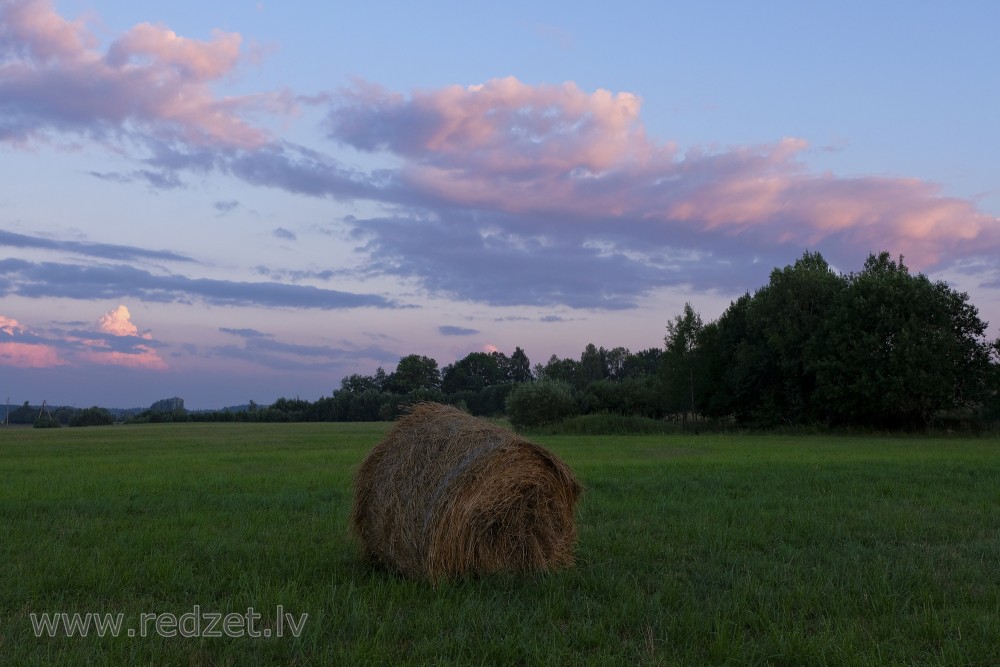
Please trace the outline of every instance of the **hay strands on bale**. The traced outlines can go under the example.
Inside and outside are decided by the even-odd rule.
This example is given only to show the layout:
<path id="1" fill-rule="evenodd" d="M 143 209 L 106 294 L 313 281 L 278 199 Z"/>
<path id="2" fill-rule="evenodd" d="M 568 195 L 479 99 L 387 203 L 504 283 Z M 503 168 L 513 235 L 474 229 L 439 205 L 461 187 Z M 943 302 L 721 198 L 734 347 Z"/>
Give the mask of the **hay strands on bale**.
<path id="1" fill-rule="evenodd" d="M 440 578 L 534 570 L 549 571 L 573 565 L 576 536 L 575 505 L 583 490 L 572 471 L 557 456 L 511 431 L 447 405 L 421 403 L 414 406 L 369 453 L 354 476 L 355 496 L 351 520 L 363 556 L 409 576 L 436 581 Z"/>

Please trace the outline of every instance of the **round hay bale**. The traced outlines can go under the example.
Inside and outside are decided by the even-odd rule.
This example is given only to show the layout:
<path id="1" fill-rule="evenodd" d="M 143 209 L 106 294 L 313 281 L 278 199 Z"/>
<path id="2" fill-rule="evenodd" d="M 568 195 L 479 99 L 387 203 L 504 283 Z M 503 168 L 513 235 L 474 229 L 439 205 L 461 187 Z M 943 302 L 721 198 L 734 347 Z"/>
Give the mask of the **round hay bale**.
<path id="1" fill-rule="evenodd" d="M 422 402 L 397 421 L 387 436 L 372 449 L 355 474 L 352 530 L 359 540 L 363 556 L 406 574 L 435 581 L 440 578 L 508 571 L 552 570 L 573 565 L 576 534 L 574 507 L 583 489 L 570 469 L 554 454 L 506 429 L 446 405 Z"/>

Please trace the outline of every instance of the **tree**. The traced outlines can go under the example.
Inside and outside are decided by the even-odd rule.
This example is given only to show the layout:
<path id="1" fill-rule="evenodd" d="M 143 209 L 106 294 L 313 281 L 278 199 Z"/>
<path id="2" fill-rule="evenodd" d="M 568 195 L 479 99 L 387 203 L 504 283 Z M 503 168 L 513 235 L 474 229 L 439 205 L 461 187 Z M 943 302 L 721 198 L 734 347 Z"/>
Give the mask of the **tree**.
<path id="1" fill-rule="evenodd" d="M 695 393 L 695 376 L 697 364 L 696 352 L 698 348 L 698 338 L 704 326 L 700 314 L 694 311 L 690 303 L 685 303 L 684 311 L 667 324 L 667 334 L 665 338 L 666 349 L 663 359 L 662 374 L 668 409 L 674 412 L 696 412 Z"/>
<path id="2" fill-rule="evenodd" d="M 832 422 L 887 428 L 911 428 L 927 426 L 939 411 L 971 408 L 986 399 L 991 346 L 985 339 L 986 324 L 979 319 L 977 309 L 968 302 L 968 295 L 951 289 L 945 282 L 931 282 L 924 274 L 911 275 L 902 260 L 893 261 L 887 252 L 869 256 L 861 272 L 847 276 L 847 287 L 839 295 L 830 318 L 826 354 L 817 362 L 817 390 Z"/>
<path id="3" fill-rule="evenodd" d="M 446 395 L 460 391 L 479 391 L 487 387 L 504 383 L 508 381 L 508 371 L 506 367 L 506 357 L 497 353 L 473 352 L 462 359 L 445 367 L 442 372 L 441 386 Z"/>
<path id="4" fill-rule="evenodd" d="M 607 377 L 613 380 L 620 380 L 625 378 L 625 370 L 631 353 L 627 348 L 619 346 L 604 352 L 605 367 L 607 372 Z"/>
<path id="5" fill-rule="evenodd" d="M 376 389 L 374 378 L 356 373 L 342 378 L 340 388 L 343 391 L 354 393 L 359 393 Z"/>
<path id="6" fill-rule="evenodd" d="M 153 412 L 168 413 L 176 413 L 181 414 L 185 413 L 184 400 L 178 397 L 172 397 L 174 398 L 163 399 L 156 401 L 150 406 L 149 410 Z"/>
<path id="7" fill-rule="evenodd" d="M 817 365 L 825 353 L 827 342 L 827 324 L 833 304 L 845 284 L 844 279 L 833 272 L 819 253 L 807 252 L 792 265 L 771 271 L 769 283 L 752 295 L 748 293 L 730 306 L 718 322 L 718 331 L 706 332 L 715 338 L 711 354 L 705 353 L 712 383 L 720 389 L 706 407 L 707 412 L 734 414 L 742 420 L 763 424 L 793 424 L 810 422 L 822 418 L 823 409 L 815 403 Z"/>
<path id="8" fill-rule="evenodd" d="M 608 377 L 609 373 L 606 360 L 606 352 L 603 347 L 599 349 L 593 344 L 589 343 L 586 347 L 581 356 L 577 381 L 577 386 L 581 387 Z"/>
<path id="9" fill-rule="evenodd" d="M 422 355 L 411 354 L 401 358 L 396 369 L 388 378 L 389 389 L 394 393 L 405 394 L 418 389 L 426 389 L 439 388 L 441 381 L 440 374 L 436 360 Z"/>
<path id="10" fill-rule="evenodd" d="M 510 381 L 516 383 L 531 382 L 533 379 L 530 362 L 526 354 L 522 348 L 516 347 L 514 352 L 510 358 Z"/>
<path id="11" fill-rule="evenodd" d="M 636 379 L 646 377 L 655 377 L 660 369 L 663 354 L 663 350 L 659 348 L 650 348 L 636 353 L 628 353 L 616 375 L 620 379 Z"/>
<path id="12" fill-rule="evenodd" d="M 518 427 L 530 427 L 561 421 L 578 413 L 577 405 L 573 395 L 572 388 L 567 382 L 542 380 L 536 382 L 517 385 L 507 398 L 507 414 L 512 424 Z"/>
<path id="13" fill-rule="evenodd" d="M 69 420 L 69 427 L 80 427 L 110 425 L 114 423 L 114 418 L 108 410 L 97 406 L 95 406 L 79 411 Z"/>
<path id="14" fill-rule="evenodd" d="M 44 401 L 33 424 L 34 428 L 59 428 L 61 425 L 53 415 L 49 412 Z"/>
<path id="15" fill-rule="evenodd" d="M 544 366 L 536 366 L 536 376 L 541 380 L 563 382 L 575 387 L 581 374 L 580 369 L 580 363 L 573 359 L 567 358 L 562 360 L 553 354 Z"/>

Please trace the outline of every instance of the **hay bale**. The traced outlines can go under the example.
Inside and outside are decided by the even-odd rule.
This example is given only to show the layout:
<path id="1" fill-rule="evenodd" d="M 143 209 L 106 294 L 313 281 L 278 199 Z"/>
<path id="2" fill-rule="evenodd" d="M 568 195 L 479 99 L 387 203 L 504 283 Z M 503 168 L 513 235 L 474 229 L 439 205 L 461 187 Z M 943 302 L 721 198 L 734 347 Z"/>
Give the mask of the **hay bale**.
<path id="1" fill-rule="evenodd" d="M 440 578 L 507 571 L 552 570 L 573 565 L 576 534 L 574 507 L 583 489 L 571 471 L 556 455 L 508 430 L 445 405 L 423 402 L 399 419 L 387 436 L 372 449 L 354 476 L 355 496 L 351 522 L 363 556 L 408 575 L 436 581 Z"/>

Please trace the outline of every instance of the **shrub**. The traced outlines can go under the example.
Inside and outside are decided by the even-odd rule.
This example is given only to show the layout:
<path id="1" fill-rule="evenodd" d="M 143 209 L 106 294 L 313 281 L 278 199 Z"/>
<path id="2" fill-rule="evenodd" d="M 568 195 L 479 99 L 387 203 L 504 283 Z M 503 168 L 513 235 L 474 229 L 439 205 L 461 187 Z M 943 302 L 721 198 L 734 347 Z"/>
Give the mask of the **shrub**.
<path id="1" fill-rule="evenodd" d="M 110 425 L 114 423 L 114 418 L 108 410 L 100 407 L 95 406 L 80 411 L 73 416 L 69 423 L 69 427 L 78 427 L 91 426 Z"/>
<path id="2" fill-rule="evenodd" d="M 525 383 L 518 386 L 508 396 L 506 404 L 508 418 L 515 427 L 532 427 L 561 421 L 578 413 L 578 408 L 569 384 L 561 381 L 540 381 L 532 383 Z"/>

